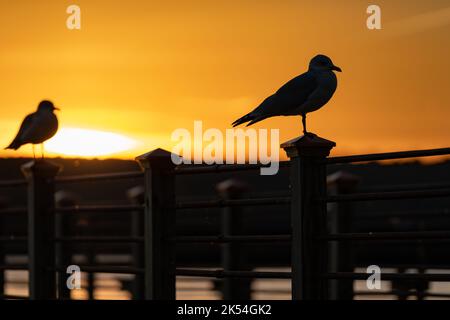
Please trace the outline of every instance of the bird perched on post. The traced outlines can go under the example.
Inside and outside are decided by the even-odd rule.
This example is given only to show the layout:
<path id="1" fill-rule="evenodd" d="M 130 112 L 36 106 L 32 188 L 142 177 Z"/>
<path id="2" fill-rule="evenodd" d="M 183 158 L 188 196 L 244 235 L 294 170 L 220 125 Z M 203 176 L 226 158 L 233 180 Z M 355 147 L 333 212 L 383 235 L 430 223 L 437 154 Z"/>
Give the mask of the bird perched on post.
<path id="1" fill-rule="evenodd" d="M 54 106 L 53 103 L 47 100 L 42 100 L 39 104 L 36 112 L 30 114 L 25 117 L 16 136 L 9 146 L 4 149 L 12 149 L 16 150 L 23 145 L 30 143 L 33 145 L 33 154 L 35 158 L 34 149 L 34 144 L 41 144 L 41 152 L 42 158 L 44 157 L 43 148 L 43 143 L 55 135 L 58 129 L 58 120 L 53 110 L 60 110 Z"/>
<path id="2" fill-rule="evenodd" d="M 343 72 L 340 68 L 334 65 L 331 59 L 324 55 L 319 54 L 310 60 L 308 71 L 292 79 L 284 85 L 272 95 L 267 98 L 257 107 L 253 111 L 233 122 L 233 127 L 248 122 L 247 126 L 253 124 L 270 117 L 280 116 L 302 115 L 303 133 L 308 134 L 306 127 L 306 117 L 307 113 L 315 111 L 325 105 L 333 95 L 337 87 L 337 78 L 333 71 Z"/>

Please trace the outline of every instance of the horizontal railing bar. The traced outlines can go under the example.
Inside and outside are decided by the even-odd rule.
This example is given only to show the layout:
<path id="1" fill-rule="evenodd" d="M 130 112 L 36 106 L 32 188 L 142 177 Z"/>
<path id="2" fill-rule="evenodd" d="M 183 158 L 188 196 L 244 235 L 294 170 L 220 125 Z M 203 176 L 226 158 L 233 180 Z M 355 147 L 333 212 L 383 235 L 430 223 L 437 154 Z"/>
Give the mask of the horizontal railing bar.
<path id="1" fill-rule="evenodd" d="M 258 235 L 236 236 L 228 236 L 221 235 L 217 236 L 179 236 L 171 239 L 179 243 L 204 243 L 215 244 L 237 242 L 280 242 L 291 241 L 292 238 L 291 235 Z"/>
<path id="2" fill-rule="evenodd" d="M 238 199 L 221 199 L 198 201 L 194 201 L 178 202 L 175 206 L 176 209 L 206 208 L 219 207 L 247 206 L 264 205 L 274 205 L 289 204 L 291 200 L 290 197 L 273 197 L 271 198 L 260 198 Z"/>
<path id="3" fill-rule="evenodd" d="M 28 269 L 28 265 L 26 264 L 22 264 L 18 265 L 0 265 L 0 271 L 9 270 L 26 270 Z"/>
<path id="4" fill-rule="evenodd" d="M 292 194 L 290 190 L 272 190 L 274 191 L 262 192 L 256 192 L 246 193 L 246 195 L 247 199 L 251 199 L 268 198 L 288 197 L 291 197 Z"/>
<path id="5" fill-rule="evenodd" d="M 378 291 L 372 290 L 374 291 L 358 291 L 354 292 L 354 295 L 370 295 L 374 296 L 385 295 L 409 295 L 407 296 L 413 295 L 413 296 L 418 294 L 418 292 L 416 291 L 398 290 L 382 291 Z M 425 292 L 423 293 L 419 293 L 422 295 L 426 295 Z"/>
<path id="6" fill-rule="evenodd" d="M 4 294 L 6 295 L 0 295 L 0 299 L 4 299 L 19 300 L 27 300 L 30 298 L 26 296 L 22 296 L 14 295 Z"/>
<path id="7" fill-rule="evenodd" d="M 446 282 L 450 281 L 450 274 L 446 274 L 416 273 L 380 273 L 380 281 L 387 280 L 417 280 L 440 281 Z M 344 279 L 363 280 L 367 280 L 371 274 L 365 273 L 341 272 L 336 272 L 334 273 L 326 273 L 321 275 L 321 277 L 329 279 Z"/>
<path id="8" fill-rule="evenodd" d="M 55 208 L 55 213 L 68 213 L 89 212 L 113 212 L 136 211 L 140 211 L 144 210 L 144 205 L 84 205 L 82 206 L 60 207 Z"/>
<path id="9" fill-rule="evenodd" d="M 450 294 L 448 293 L 435 293 L 425 292 L 423 295 L 427 297 L 435 297 L 450 298 Z"/>
<path id="10" fill-rule="evenodd" d="M 97 265 L 95 266 L 80 266 L 81 272 L 101 272 L 99 271 L 92 271 L 97 269 L 108 270 L 104 272 L 122 273 L 119 271 L 123 271 L 123 273 L 143 273 L 145 269 L 126 266 L 113 265 L 115 266 L 107 265 Z M 0 270 L 28 270 L 29 265 L 25 264 L 18 264 L 14 265 L 0 265 Z M 66 271 L 65 267 L 61 267 L 55 268 L 49 268 L 55 271 L 60 271 L 64 272 Z"/>
<path id="11" fill-rule="evenodd" d="M 4 242 L 11 243 L 21 242 L 25 242 L 27 241 L 27 237 L 19 236 L 0 236 L 0 243 L 6 243 Z"/>
<path id="12" fill-rule="evenodd" d="M 68 176 L 59 176 L 54 179 L 58 183 L 71 183 L 91 181 L 91 182 L 105 180 L 127 179 L 142 178 L 144 173 L 140 171 L 132 171 L 128 172 L 111 173 L 93 174 L 88 174 Z"/>
<path id="13" fill-rule="evenodd" d="M 23 179 L 17 179 L 13 180 L 4 180 L 0 181 L 0 188 L 16 187 L 20 187 L 25 186 L 27 185 L 27 181 Z"/>
<path id="14" fill-rule="evenodd" d="M 450 188 L 450 183 L 447 182 L 443 183 L 435 183 L 417 184 L 413 184 L 391 185 L 377 185 L 359 189 L 360 192 L 366 192 L 368 193 L 384 191 L 384 192 L 389 191 L 407 191 L 420 190 L 441 189 Z"/>
<path id="15" fill-rule="evenodd" d="M 129 274 L 143 274 L 145 269 L 141 268 L 130 267 L 114 266 L 86 266 L 80 265 L 79 267 L 81 272 L 98 273 L 106 273 Z M 47 268 L 52 271 L 65 272 L 66 272 L 66 268 L 64 267 L 58 267 L 54 268 Z"/>
<path id="16" fill-rule="evenodd" d="M 384 295 L 393 295 L 412 296 L 433 297 L 450 297 L 450 294 L 439 293 L 423 292 L 412 290 L 406 291 L 408 290 L 391 290 L 389 291 L 357 291 L 353 294 L 356 295 L 371 295 L 375 296 Z"/>
<path id="17" fill-rule="evenodd" d="M 243 171 L 256 170 L 264 167 L 268 167 L 267 165 L 257 164 L 214 164 L 210 165 L 204 164 L 197 165 L 180 165 L 175 168 L 174 171 L 175 174 L 194 174 L 213 173 L 226 172 L 239 171 Z M 279 161 L 279 167 L 289 167 L 289 161 Z"/>
<path id="18" fill-rule="evenodd" d="M 450 270 L 450 265 L 442 264 L 400 264 L 402 263 L 396 264 L 392 264 L 388 263 L 386 264 L 376 264 L 381 268 L 402 269 L 420 269 L 424 270 L 431 269 L 442 269 L 446 270 L 446 269 Z M 368 264 L 364 263 L 366 264 L 362 265 L 356 264 L 355 268 L 356 267 L 366 268 Z M 377 263 L 373 263 L 371 264 L 375 264 Z"/>
<path id="19" fill-rule="evenodd" d="M 428 209 L 430 210 L 410 211 L 383 211 L 365 212 L 367 211 L 359 212 L 354 213 L 363 221 L 365 220 L 380 219 L 380 217 L 407 217 L 405 218 L 420 216 L 443 216 L 450 215 L 450 209 Z"/>
<path id="20" fill-rule="evenodd" d="M 291 294 L 291 290 L 289 289 L 251 289 L 252 294 L 253 293 L 266 294 Z"/>
<path id="21" fill-rule="evenodd" d="M 407 199 L 424 198 L 441 197 L 450 196 L 450 189 L 435 189 L 433 190 L 407 191 L 388 192 L 366 193 L 361 193 L 345 194 L 329 196 L 319 199 L 320 201 L 333 202 L 358 201 L 377 200 L 386 200 Z"/>
<path id="22" fill-rule="evenodd" d="M 338 164 L 356 162 L 374 161 L 381 160 L 390 160 L 408 158 L 427 157 L 431 156 L 448 155 L 450 154 L 450 148 L 439 148 L 437 149 L 431 149 L 408 151 L 393 152 L 383 153 L 379 153 L 358 155 L 344 156 L 334 157 L 330 157 L 325 160 L 325 164 Z"/>
<path id="23" fill-rule="evenodd" d="M 145 238 L 141 237 L 132 237 L 112 236 L 108 237 L 104 236 L 99 237 L 89 236 L 75 236 L 73 237 L 60 237 L 54 238 L 54 241 L 59 242 L 113 242 L 143 242 Z"/>
<path id="24" fill-rule="evenodd" d="M 10 208 L 4 208 L 0 209 L 0 215 L 3 214 L 26 214 L 27 212 L 27 208 L 25 207 L 12 207 Z"/>
<path id="25" fill-rule="evenodd" d="M 179 276 L 205 277 L 226 278 L 273 278 L 288 279 L 292 277 L 292 272 L 273 272 L 251 271 L 235 271 L 213 270 L 209 270 L 187 269 L 176 269 L 176 275 Z"/>
<path id="26" fill-rule="evenodd" d="M 417 231 L 413 232 L 387 232 L 365 233 L 348 233 L 330 234 L 325 236 L 321 236 L 316 239 L 321 240 L 332 241 L 347 240 L 389 240 L 406 239 L 410 240 L 433 239 L 439 239 L 444 240 L 443 238 L 450 239 L 450 231 Z"/>
<path id="27" fill-rule="evenodd" d="M 384 239 L 353 239 L 351 240 L 360 241 L 375 241 L 380 244 L 396 242 L 396 243 L 414 246 L 421 245 L 428 245 L 437 244 L 446 245 L 450 244 L 450 238 L 441 239 L 432 237 L 430 238 L 413 238 L 409 239 L 405 238 L 392 239 L 394 238 Z M 345 240 L 329 240 L 332 241 L 347 241 Z"/>

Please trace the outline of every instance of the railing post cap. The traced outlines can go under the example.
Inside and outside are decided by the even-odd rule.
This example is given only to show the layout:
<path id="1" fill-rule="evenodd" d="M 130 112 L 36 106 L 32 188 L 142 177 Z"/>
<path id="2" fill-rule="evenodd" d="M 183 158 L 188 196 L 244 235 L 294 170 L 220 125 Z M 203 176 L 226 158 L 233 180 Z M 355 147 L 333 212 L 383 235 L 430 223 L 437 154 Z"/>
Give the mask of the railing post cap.
<path id="1" fill-rule="evenodd" d="M 301 156 L 324 157 L 328 156 L 332 148 L 336 146 L 335 142 L 322 138 L 314 134 L 310 133 L 309 134 L 300 136 L 288 141 L 281 144 L 281 148 L 283 148 L 289 158 Z"/>
<path id="2" fill-rule="evenodd" d="M 78 198 L 76 194 L 72 192 L 63 190 L 62 190 L 55 192 L 55 203 L 57 207 L 65 207 L 74 206 L 78 203 Z"/>
<path id="3" fill-rule="evenodd" d="M 233 197 L 240 195 L 242 193 L 248 189 L 248 185 L 244 182 L 240 180 L 231 178 L 232 179 L 228 179 L 221 182 L 216 185 L 216 189 L 219 195 L 224 198 Z"/>
<path id="4" fill-rule="evenodd" d="M 138 185 L 127 190 L 126 194 L 128 198 L 129 199 L 134 202 L 138 203 L 142 203 L 144 202 L 145 194 L 145 187 L 141 185 Z"/>
<path id="5" fill-rule="evenodd" d="M 155 165 L 169 167 L 174 167 L 175 165 L 172 160 L 172 153 L 166 150 L 159 148 L 156 149 L 141 155 L 135 158 L 135 160 L 139 163 L 142 168 L 150 168 L 151 165 Z"/>
<path id="6" fill-rule="evenodd" d="M 361 179 L 359 176 L 352 174 L 346 171 L 340 170 L 341 171 L 334 172 L 334 173 L 327 176 L 327 184 L 330 185 L 338 184 L 345 188 L 350 187 L 356 186 L 360 181 Z"/>
<path id="7" fill-rule="evenodd" d="M 21 166 L 21 170 L 27 180 L 33 177 L 53 178 L 62 170 L 62 166 L 45 160 L 35 160 L 28 162 Z"/>

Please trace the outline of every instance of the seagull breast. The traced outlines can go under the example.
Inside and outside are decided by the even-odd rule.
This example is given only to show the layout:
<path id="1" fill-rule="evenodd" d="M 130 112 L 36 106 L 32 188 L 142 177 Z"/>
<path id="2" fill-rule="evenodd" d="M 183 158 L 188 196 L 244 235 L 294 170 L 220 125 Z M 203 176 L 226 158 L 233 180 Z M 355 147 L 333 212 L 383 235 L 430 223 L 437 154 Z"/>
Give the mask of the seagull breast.
<path id="1" fill-rule="evenodd" d="M 58 129 L 58 120 L 56 116 L 53 112 L 37 112 L 33 114 L 32 120 L 26 130 L 24 130 L 21 140 L 25 143 L 39 144 L 49 139 L 55 135 Z"/>
<path id="2" fill-rule="evenodd" d="M 312 112 L 318 110 L 328 102 L 331 98 L 336 90 L 337 86 L 337 78 L 335 74 L 331 71 L 325 72 L 318 72 L 313 75 L 316 80 L 317 85 L 314 91 L 312 91 L 304 103 L 297 110 L 299 114 L 304 113 Z"/>

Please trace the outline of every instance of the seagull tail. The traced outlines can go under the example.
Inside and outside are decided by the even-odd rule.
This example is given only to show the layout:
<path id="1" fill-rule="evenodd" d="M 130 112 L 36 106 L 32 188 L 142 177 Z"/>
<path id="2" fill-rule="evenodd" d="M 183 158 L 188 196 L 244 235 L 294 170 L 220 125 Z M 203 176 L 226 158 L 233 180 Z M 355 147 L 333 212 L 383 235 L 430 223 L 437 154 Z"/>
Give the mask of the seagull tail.
<path id="1" fill-rule="evenodd" d="M 264 116 L 262 117 L 258 117 L 251 120 L 246 126 L 249 126 L 253 124 L 261 121 L 267 118 L 268 117 Z"/>
<path id="2" fill-rule="evenodd" d="M 232 123 L 232 126 L 235 127 L 241 124 L 251 121 L 253 121 L 255 117 L 250 113 L 238 119 Z"/>
<path id="3" fill-rule="evenodd" d="M 10 144 L 10 145 L 5 148 L 5 149 L 9 149 L 18 150 L 16 149 L 20 148 L 21 144 L 19 141 L 15 140 Z"/>

